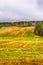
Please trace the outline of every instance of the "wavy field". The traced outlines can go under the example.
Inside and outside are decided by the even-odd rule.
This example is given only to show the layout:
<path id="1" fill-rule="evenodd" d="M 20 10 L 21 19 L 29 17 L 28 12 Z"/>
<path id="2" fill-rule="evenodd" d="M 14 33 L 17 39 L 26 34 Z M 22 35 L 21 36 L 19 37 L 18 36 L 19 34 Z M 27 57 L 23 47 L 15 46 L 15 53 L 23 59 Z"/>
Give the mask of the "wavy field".
<path id="1" fill-rule="evenodd" d="M 0 65 L 11 65 L 9 64 L 14 65 L 43 65 L 43 60 L 42 62 L 43 58 L 43 37 L 38 36 L 34 34 L 34 27 L 16 27 L 12 26 L 14 27 L 4 27 L 0 28 Z"/>

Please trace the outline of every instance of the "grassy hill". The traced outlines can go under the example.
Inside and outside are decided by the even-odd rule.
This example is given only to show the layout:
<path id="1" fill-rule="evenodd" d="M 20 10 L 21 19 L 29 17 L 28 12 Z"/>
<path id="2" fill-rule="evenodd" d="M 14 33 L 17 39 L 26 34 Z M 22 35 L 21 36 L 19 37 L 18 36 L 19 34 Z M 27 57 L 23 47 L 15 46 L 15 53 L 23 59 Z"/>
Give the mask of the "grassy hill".
<path id="1" fill-rule="evenodd" d="M 31 27 L 26 26 L 28 27 L 19 27 L 11 26 L 7 26 L 9 27 L 4 27 L 0 28 L 0 64 L 3 65 L 10 65 L 8 64 L 13 65 L 18 65 L 16 64 L 21 65 L 42 65 L 43 64 L 43 60 L 42 62 L 43 58 L 43 37 L 38 36 L 34 34 L 34 28 L 36 28 L 31 26 Z"/>

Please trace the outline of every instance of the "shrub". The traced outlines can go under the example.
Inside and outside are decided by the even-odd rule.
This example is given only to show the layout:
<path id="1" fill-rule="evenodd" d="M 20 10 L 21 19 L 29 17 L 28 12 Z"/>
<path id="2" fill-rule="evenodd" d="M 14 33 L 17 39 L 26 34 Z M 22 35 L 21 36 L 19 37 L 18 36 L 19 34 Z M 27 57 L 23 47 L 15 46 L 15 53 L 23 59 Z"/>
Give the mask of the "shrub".
<path id="1" fill-rule="evenodd" d="M 43 36 L 43 23 L 37 23 L 35 27 L 34 33 L 37 35 Z"/>
<path id="2" fill-rule="evenodd" d="M 40 36 L 43 36 L 43 28 L 39 28 L 38 33 Z"/>
<path id="3" fill-rule="evenodd" d="M 25 37 L 28 37 L 33 35 L 31 31 L 27 30 L 24 34 Z"/>

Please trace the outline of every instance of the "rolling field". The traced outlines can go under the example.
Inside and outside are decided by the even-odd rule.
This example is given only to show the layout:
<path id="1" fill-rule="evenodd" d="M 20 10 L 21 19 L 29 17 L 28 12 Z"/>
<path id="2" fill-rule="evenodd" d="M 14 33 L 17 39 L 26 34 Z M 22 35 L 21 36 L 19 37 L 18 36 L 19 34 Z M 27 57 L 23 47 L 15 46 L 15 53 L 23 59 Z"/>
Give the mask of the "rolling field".
<path id="1" fill-rule="evenodd" d="M 38 36 L 33 33 L 34 31 L 34 27 L 17 27 L 12 26 L 8 27 L 4 27 L 0 28 L 0 65 L 11 65 L 9 64 L 14 65 L 43 65 L 43 37 Z"/>

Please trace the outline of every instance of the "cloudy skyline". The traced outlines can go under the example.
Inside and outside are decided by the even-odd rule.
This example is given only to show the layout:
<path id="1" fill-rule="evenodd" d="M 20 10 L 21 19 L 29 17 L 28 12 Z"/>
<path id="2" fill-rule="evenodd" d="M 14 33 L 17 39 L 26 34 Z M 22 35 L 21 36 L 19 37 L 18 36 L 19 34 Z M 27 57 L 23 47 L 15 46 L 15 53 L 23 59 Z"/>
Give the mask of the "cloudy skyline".
<path id="1" fill-rule="evenodd" d="M 43 0 L 0 0 L 0 21 L 7 19 L 9 20 L 9 19 L 13 21 L 14 20 L 20 21 L 21 20 L 35 20 L 35 21 L 39 20 L 43 20 Z"/>

